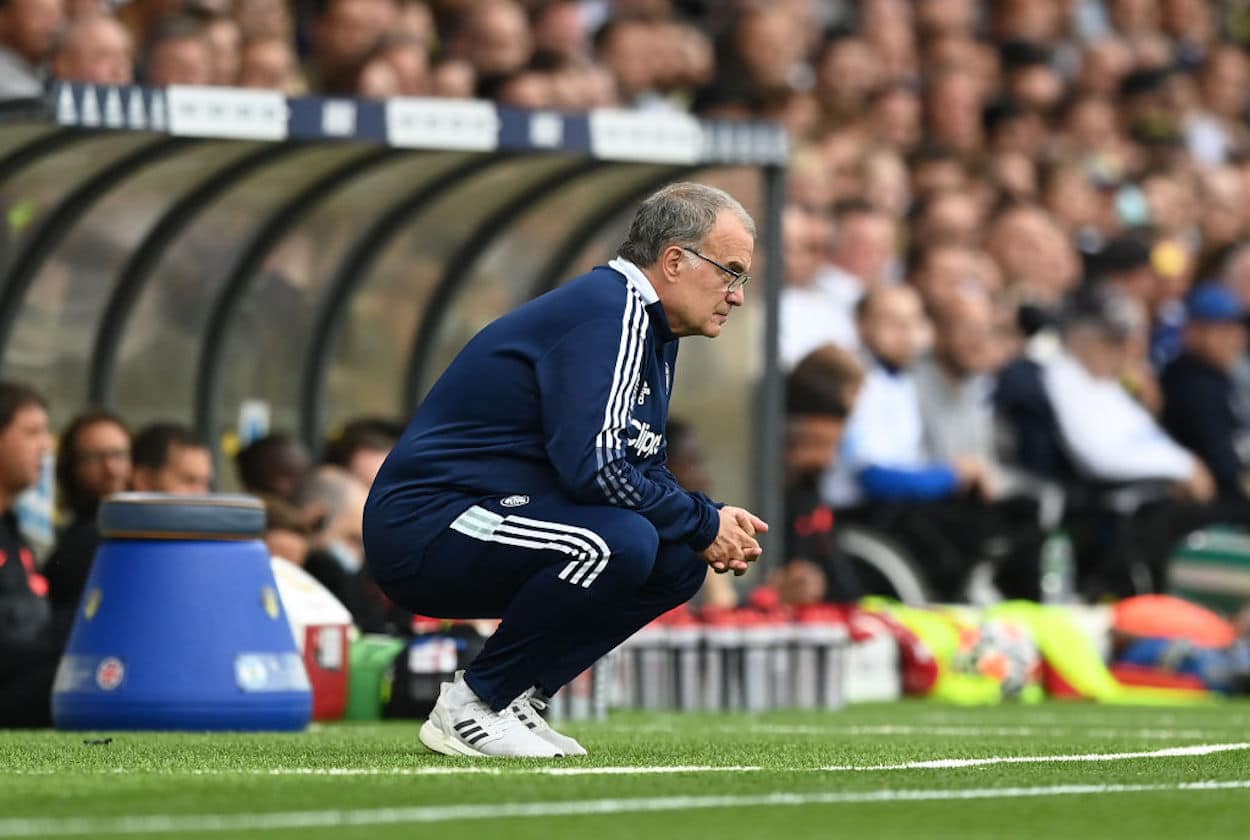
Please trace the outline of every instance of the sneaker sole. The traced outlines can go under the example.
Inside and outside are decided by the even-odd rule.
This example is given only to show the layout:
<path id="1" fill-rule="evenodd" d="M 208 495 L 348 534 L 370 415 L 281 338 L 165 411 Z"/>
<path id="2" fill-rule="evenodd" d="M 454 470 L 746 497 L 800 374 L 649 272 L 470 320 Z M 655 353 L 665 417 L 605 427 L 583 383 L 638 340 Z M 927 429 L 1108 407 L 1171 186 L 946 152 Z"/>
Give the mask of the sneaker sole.
<path id="1" fill-rule="evenodd" d="M 427 719 L 422 725 L 419 731 L 419 739 L 425 747 L 433 752 L 444 755 L 496 759 L 511 758 L 564 758 L 564 753 L 558 752 L 554 755 L 506 756 L 491 755 L 477 750 L 453 737 L 449 737 L 432 721 Z M 554 749 L 559 749 L 557 745 L 552 745 Z"/>
<path id="2" fill-rule="evenodd" d="M 447 756 L 490 757 L 446 735 L 430 720 L 426 720 L 419 730 L 419 739 L 423 745 L 433 752 Z"/>

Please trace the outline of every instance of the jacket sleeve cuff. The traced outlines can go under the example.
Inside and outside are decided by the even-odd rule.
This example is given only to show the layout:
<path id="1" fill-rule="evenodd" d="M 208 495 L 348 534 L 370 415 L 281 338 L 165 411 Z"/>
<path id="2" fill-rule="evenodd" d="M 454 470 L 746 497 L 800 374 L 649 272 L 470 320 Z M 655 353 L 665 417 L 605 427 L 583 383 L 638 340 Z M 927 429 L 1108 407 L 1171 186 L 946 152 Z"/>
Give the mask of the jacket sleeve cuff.
<path id="1" fill-rule="evenodd" d="M 720 522 L 719 509 L 705 501 L 701 506 L 700 524 L 686 544 L 696 552 L 701 552 L 709 547 L 715 540 L 719 532 Z"/>

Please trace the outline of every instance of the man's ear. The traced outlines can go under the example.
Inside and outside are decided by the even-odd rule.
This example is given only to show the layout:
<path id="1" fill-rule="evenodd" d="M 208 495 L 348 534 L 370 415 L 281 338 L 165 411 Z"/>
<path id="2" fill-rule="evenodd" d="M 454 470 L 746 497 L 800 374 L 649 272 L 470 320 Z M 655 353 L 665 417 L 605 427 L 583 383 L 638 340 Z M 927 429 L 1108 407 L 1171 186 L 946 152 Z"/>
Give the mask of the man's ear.
<path id="1" fill-rule="evenodd" d="M 684 254 L 681 248 L 675 245 L 672 245 L 665 248 L 661 256 L 661 264 L 664 270 L 665 279 L 674 283 L 674 279 L 680 268 L 684 258 Z"/>

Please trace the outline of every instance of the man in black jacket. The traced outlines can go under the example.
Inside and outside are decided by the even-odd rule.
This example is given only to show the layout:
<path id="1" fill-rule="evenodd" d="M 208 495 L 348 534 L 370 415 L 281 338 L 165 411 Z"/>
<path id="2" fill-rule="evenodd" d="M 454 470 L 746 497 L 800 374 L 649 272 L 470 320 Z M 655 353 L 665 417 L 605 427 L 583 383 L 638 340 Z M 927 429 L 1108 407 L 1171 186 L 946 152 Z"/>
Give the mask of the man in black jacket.
<path id="1" fill-rule="evenodd" d="M 1196 287 L 1187 298 L 1187 322 L 1184 334 L 1184 350 L 1165 370 L 1161 380 L 1164 396 L 1163 424 L 1171 436 L 1204 462 L 1215 480 L 1221 506 L 1231 506 L 1232 510 L 1250 511 L 1248 484 L 1250 480 L 1250 417 L 1240 416 L 1235 403 L 1232 370 L 1247 348 L 1246 312 L 1236 295 L 1224 285 L 1211 283 Z"/>
<path id="2" fill-rule="evenodd" d="M 47 581 L 36 570 L 33 553 L 21 534 L 12 508 L 18 495 L 38 481 L 42 460 L 52 444 L 45 404 L 41 396 L 26 386 L 0 381 L 0 729 L 25 726 L 46 726 L 51 724 L 51 687 L 69 622 L 55 620 L 47 600 Z"/>

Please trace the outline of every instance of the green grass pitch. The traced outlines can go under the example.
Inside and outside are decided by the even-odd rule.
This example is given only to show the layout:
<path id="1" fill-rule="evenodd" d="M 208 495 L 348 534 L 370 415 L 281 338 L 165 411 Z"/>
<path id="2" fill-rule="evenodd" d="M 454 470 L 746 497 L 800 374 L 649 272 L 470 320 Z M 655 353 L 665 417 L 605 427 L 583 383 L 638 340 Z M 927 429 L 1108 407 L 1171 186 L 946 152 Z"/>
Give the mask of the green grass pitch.
<path id="1" fill-rule="evenodd" d="M 417 723 L 321 725 L 299 735 L 0 732 L 0 837 L 271 837 L 303 840 L 467 835 L 476 838 L 642 838 L 1114 838 L 1250 838 L 1250 704 L 1167 710 L 1063 704 L 968 709 L 907 702 L 853 707 L 842 712 L 698 715 L 616 713 L 605 723 L 568 724 L 565 729 L 583 740 L 592 756 L 549 763 L 450 760 L 425 753 L 416 740 Z"/>

